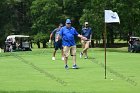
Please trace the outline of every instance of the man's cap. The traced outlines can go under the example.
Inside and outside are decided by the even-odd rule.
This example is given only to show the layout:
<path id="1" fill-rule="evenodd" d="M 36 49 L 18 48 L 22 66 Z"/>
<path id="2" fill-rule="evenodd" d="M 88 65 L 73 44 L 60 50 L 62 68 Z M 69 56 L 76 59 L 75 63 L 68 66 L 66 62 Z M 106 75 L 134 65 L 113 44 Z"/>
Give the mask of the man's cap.
<path id="1" fill-rule="evenodd" d="M 88 22 L 85 22 L 85 25 L 88 25 Z"/>
<path id="2" fill-rule="evenodd" d="M 71 23 L 71 20 L 70 19 L 66 19 L 66 23 Z"/>

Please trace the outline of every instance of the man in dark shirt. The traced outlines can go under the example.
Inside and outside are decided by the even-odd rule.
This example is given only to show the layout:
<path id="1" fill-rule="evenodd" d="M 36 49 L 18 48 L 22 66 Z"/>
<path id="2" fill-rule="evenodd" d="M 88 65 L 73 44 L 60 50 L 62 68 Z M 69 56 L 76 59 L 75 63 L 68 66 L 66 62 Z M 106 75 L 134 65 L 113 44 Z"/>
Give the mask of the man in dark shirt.
<path id="1" fill-rule="evenodd" d="M 82 27 L 82 31 L 81 35 L 87 38 L 87 40 L 81 40 L 83 50 L 82 51 L 80 54 L 80 58 L 82 58 L 82 55 L 85 54 L 85 59 L 87 59 L 88 58 L 87 51 L 89 47 L 91 41 L 92 35 L 92 30 L 89 26 L 88 22 L 85 22 L 84 25 L 83 29 Z"/>
<path id="2" fill-rule="evenodd" d="M 50 35 L 50 40 L 49 41 L 50 43 L 53 38 L 54 45 L 55 51 L 54 49 L 52 60 L 55 60 L 55 55 L 57 50 L 60 49 L 61 50 L 62 60 L 64 60 L 63 54 L 63 50 L 62 47 L 63 49 L 62 44 L 62 39 L 61 39 L 57 41 L 56 42 L 56 37 L 57 37 L 61 28 L 62 26 L 63 28 L 63 24 L 59 24 L 59 27 L 53 30 Z"/>

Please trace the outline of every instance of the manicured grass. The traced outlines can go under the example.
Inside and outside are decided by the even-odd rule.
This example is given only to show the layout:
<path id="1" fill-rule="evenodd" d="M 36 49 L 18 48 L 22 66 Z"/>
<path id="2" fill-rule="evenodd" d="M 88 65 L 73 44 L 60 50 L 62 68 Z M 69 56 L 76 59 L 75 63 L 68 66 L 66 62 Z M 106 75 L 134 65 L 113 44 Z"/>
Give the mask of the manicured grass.
<path id="1" fill-rule="evenodd" d="M 4 53 L 0 53 L 0 93 L 139 93 L 140 81 L 139 76 L 140 78 L 140 69 L 139 71 L 140 63 L 140 53 L 128 53 L 126 48 L 107 49 L 107 79 L 104 79 L 104 49 L 101 48 L 89 49 L 89 59 L 79 58 L 79 54 L 82 49 L 77 49 L 77 65 L 81 68 L 79 69 L 71 69 L 72 65 L 72 59 L 70 56 L 68 62 L 69 70 L 65 70 L 63 61 L 61 59 L 61 55 L 60 51 L 58 51 L 56 57 L 56 61 L 52 61 L 51 59 L 53 50 L 53 48 L 49 48 L 47 49 L 33 49 L 33 51 L 23 52 Z"/>

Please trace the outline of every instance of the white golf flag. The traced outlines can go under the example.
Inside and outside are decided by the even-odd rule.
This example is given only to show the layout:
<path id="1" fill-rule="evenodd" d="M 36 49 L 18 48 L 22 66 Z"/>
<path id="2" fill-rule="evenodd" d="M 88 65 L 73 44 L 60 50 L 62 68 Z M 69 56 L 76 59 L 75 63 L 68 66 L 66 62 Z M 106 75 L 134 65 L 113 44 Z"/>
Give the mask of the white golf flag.
<path id="1" fill-rule="evenodd" d="M 120 21 L 119 17 L 117 13 L 112 11 L 113 10 L 105 10 L 105 23 L 116 23 L 116 22 L 120 23 Z"/>

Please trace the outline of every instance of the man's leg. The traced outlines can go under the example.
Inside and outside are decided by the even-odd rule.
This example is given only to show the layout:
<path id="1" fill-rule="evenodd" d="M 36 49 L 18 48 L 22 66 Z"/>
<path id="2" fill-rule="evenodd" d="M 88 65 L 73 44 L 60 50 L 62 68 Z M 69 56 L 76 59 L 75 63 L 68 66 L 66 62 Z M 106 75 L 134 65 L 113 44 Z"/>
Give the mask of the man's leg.
<path id="1" fill-rule="evenodd" d="M 68 69 L 68 65 L 67 64 L 69 53 L 70 47 L 64 46 L 63 48 L 64 58 L 65 68 Z"/>
<path id="2" fill-rule="evenodd" d="M 81 40 L 82 47 L 84 50 L 85 46 L 85 41 L 83 40 Z M 83 49 L 81 53 L 80 51 L 80 58 L 82 58 L 83 54 Z"/>
<path id="3" fill-rule="evenodd" d="M 87 48 L 84 53 L 85 53 L 85 57 L 87 57 L 87 52 L 88 48 Z"/>
<path id="4" fill-rule="evenodd" d="M 71 49 L 71 54 L 73 63 L 73 67 L 71 68 L 76 69 L 78 68 L 76 64 L 76 46 L 72 46 Z"/>
<path id="5" fill-rule="evenodd" d="M 59 42 L 59 47 L 61 51 L 61 55 L 63 61 L 64 60 L 64 56 L 63 49 L 62 42 Z"/>
<path id="6" fill-rule="evenodd" d="M 61 49 L 61 52 L 62 60 L 64 60 L 64 56 L 63 49 Z"/>
<path id="7" fill-rule="evenodd" d="M 73 62 L 73 65 L 76 65 L 76 46 L 72 46 L 70 50 Z"/>
<path id="8" fill-rule="evenodd" d="M 53 55 L 54 58 L 56 54 L 56 52 L 58 50 L 54 50 Z"/>
<path id="9" fill-rule="evenodd" d="M 56 51 L 58 50 L 58 46 L 56 41 L 54 44 L 54 50 L 52 60 L 55 60 Z"/>
<path id="10" fill-rule="evenodd" d="M 85 48 L 85 41 L 83 40 L 81 40 L 82 48 Z"/>
<path id="11" fill-rule="evenodd" d="M 89 47 L 89 43 L 91 42 L 87 41 L 86 40 L 85 48 L 83 50 L 84 55 L 85 53 L 85 58 L 87 58 L 87 51 Z"/>
<path id="12" fill-rule="evenodd" d="M 68 57 L 64 57 L 64 62 L 66 66 L 67 64 Z"/>
<path id="13" fill-rule="evenodd" d="M 76 55 L 74 55 L 72 56 L 73 64 L 74 65 L 76 65 Z"/>
<path id="14" fill-rule="evenodd" d="M 52 60 L 55 60 L 55 55 L 57 50 L 54 50 L 52 58 Z"/>

